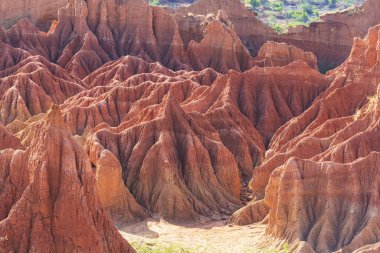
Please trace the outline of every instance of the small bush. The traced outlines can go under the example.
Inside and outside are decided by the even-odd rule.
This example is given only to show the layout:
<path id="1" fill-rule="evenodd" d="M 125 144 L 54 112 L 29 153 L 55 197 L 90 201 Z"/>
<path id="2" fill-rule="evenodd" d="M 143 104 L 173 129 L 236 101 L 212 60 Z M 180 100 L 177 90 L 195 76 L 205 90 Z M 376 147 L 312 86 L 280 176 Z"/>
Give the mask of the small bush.
<path id="1" fill-rule="evenodd" d="M 155 6 L 159 6 L 160 5 L 160 1 L 158 0 L 150 0 L 148 1 L 150 5 Z"/>
<path id="2" fill-rule="evenodd" d="M 191 249 L 187 249 L 178 244 L 165 245 L 160 243 L 153 243 L 135 242 L 131 242 L 131 246 L 138 252 L 136 253 L 198 253 L 198 251 L 196 250 Z M 205 253 L 207 252 L 203 251 L 201 251 Z"/>

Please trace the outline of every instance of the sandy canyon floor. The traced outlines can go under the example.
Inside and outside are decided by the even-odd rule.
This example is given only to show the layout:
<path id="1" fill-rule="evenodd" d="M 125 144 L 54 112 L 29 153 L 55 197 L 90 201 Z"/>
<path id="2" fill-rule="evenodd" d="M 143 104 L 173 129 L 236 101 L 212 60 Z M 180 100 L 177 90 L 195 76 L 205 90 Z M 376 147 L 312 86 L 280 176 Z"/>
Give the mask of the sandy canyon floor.
<path id="1" fill-rule="evenodd" d="M 185 225 L 178 225 L 172 224 L 164 220 L 148 219 L 138 223 L 118 228 L 123 237 L 138 249 L 139 247 L 144 248 L 167 248 L 183 250 L 185 252 L 208 253 L 219 253 L 232 252 L 236 253 L 261 252 L 277 252 L 276 247 L 282 242 L 265 234 L 265 224 L 258 224 L 243 226 L 226 225 L 226 221 L 208 221 L 193 223 L 189 223 Z"/>
<path id="2" fill-rule="evenodd" d="M 143 0 L 68 0 L 67 5 L 59 10 L 58 18 L 46 34 L 36 20 L 22 19 L 10 28 L 0 28 L 0 252 L 35 253 L 214 253 L 283 252 L 306 253 L 380 253 L 380 0 L 367 0 L 358 12 L 346 11 L 323 17 L 321 21 L 287 34 L 279 35 L 260 21 L 240 0 L 200 0 L 192 5 L 174 10 L 150 6 Z M 12 10 L 13 2 L 3 1 L 7 10 Z M 114 220 L 118 222 L 129 226 L 115 226 Z"/>

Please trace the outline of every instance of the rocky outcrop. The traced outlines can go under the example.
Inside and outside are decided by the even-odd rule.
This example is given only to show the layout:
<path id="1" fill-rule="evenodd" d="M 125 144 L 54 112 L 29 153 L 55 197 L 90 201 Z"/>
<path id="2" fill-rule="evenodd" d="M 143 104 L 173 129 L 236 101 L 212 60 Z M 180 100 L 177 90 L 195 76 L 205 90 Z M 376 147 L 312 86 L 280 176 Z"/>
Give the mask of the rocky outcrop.
<path id="1" fill-rule="evenodd" d="M 2 252 L 71 252 L 79 250 L 81 252 L 135 252 L 113 226 L 101 205 L 96 192 L 90 161 L 85 151 L 72 137 L 66 129 L 61 115 L 57 106 L 53 106 L 45 118 L 32 129 L 33 137 L 31 145 L 24 151 L 7 149 L 0 152 L 2 162 L 0 166 L 0 198 L 2 204 L 0 208 L 0 238 L 7 238 L 0 241 L 0 248 Z"/>
<path id="2" fill-rule="evenodd" d="M 103 148 L 97 142 L 88 144 L 91 162 L 96 166 L 96 189 L 103 207 L 105 208 L 115 224 L 124 224 L 136 222 L 148 217 L 148 212 L 136 202 L 122 179 L 122 168 L 118 159 L 109 151 Z"/>
<path id="3" fill-rule="evenodd" d="M 311 51 L 318 57 L 320 69 L 323 71 L 334 68 L 343 62 L 348 56 L 352 47 L 354 38 L 359 37 L 363 38 L 366 34 L 369 28 L 380 23 L 380 13 L 376 10 L 380 9 L 380 2 L 376 0 L 366 0 L 362 6 L 349 9 L 345 11 L 322 16 L 320 21 L 312 23 L 308 26 L 300 26 L 289 29 L 288 33 L 280 36 L 278 41 L 285 42 L 301 48 L 307 51 Z"/>
<path id="4" fill-rule="evenodd" d="M 306 62 L 310 67 L 318 70 L 317 58 L 314 54 L 310 52 L 306 52 L 301 49 L 294 46 L 283 43 L 278 43 L 270 41 L 264 44 L 260 49 L 256 58 L 255 57 L 256 64 L 262 67 L 272 67 L 277 66 L 281 67 L 289 64 L 295 61 L 300 60 Z"/>
<path id="5" fill-rule="evenodd" d="M 380 147 L 378 141 L 379 137 L 380 110 L 379 65 L 378 50 L 380 25 L 370 29 L 366 39 L 356 39 L 350 56 L 344 64 L 329 74 L 334 79 L 329 88 L 320 95 L 309 109 L 280 128 L 271 141 L 264 163 L 254 170 L 254 174 L 250 185 L 256 197 L 256 201 L 239 211 L 232 217 L 231 222 L 242 224 L 260 221 L 266 216 L 268 220 L 267 232 L 290 241 L 304 241 L 317 252 L 353 252 L 357 249 L 362 250 L 374 248 L 379 236 L 379 171 Z"/>
<path id="6" fill-rule="evenodd" d="M 80 80 L 67 74 L 65 70 L 56 65 L 51 63 L 41 56 L 30 56 L 26 58 L 27 53 L 20 55 L 15 53 L 16 49 L 12 49 L 8 46 L 4 46 L 4 54 L 10 61 L 3 67 L 12 66 L 0 71 L 0 122 L 6 125 L 15 120 L 25 121 L 34 115 L 46 112 L 53 104 L 61 104 L 68 98 L 85 89 Z"/>
<path id="7" fill-rule="evenodd" d="M 0 37 L 3 42 L 23 50 L 27 51 L 33 55 L 40 55 L 59 65 L 75 77 L 82 79 L 106 63 L 126 55 L 136 56 L 148 62 L 159 62 L 163 65 L 173 70 L 201 70 L 206 67 L 213 67 L 216 71 L 224 73 L 229 69 L 235 69 L 241 71 L 248 69 L 253 65 L 252 59 L 238 37 L 228 24 L 227 17 L 216 14 L 204 23 L 206 33 L 201 43 L 201 50 L 195 41 L 189 46 L 190 40 L 185 43 L 181 37 L 178 23 L 173 14 L 169 14 L 161 8 L 151 7 L 144 0 L 128 1 L 116 1 L 112 0 L 102 1 L 78 1 L 70 0 L 66 7 L 59 9 L 58 22 L 53 23 L 48 33 L 39 32 L 28 20 L 22 20 L 8 30 L 0 32 Z M 223 43 L 215 43 L 213 36 L 219 38 Z M 206 51 L 209 55 L 202 56 L 202 50 Z"/>
<path id="8" fill-rule="evenodd" d="M 235 211 L 230 222 L 245 224 L 263 221 L 268 223 L 267 233 L 295 243 L 298 250 L 324 252 L 338 251 L 347 252 L 376 250 L 378 246 L 379 172 L 379 78 L 379 27 L 372 28 L 365 40 L 356 39 L 349 59 L 341 66 L 325 75 L 317 71 L 315 58 L 312 54 L 285 44 L 268 43 L 254 60 L 238 37 L 238 8 L 209 15 L 170 14 L 159 8 L 148 6 L 144 1 L 88 1 L 76 0 L 60 10 L 58 23 L 54 23 L 48 33 L 41 32 L 26 19 L 7 30 L 0 28 L 0 48 L 4 53 L 0 60 L 0 181 L 0 237 L 9 239 L 0 241 L 0 250 L 23 252 L 124 252 L 133 251 L 116 231 L 107 215 L 116 223 L 133 222 L 151 216 L 179 222 L 204 218 L 215 219 L 225 218 Z M 255 199 L 239 211 L 246 199 L 248 180 Z M 256 18 L 243 10 L 242 15 L 248 20 Z M 186 32 L 181 27 L 185 24 L 196 29 Z"/>
<path id="9" fill-rule="evenodd" d="M 202 71 L 173 71 L 158 63 L 151 63 L 152 59 L 144 60 L 145 54 L 140 54 L 140 58 L 128 56 L 113 61 L 108 49 L 107 55 L 97 36 L 89 30 L 90 16 L 85 10 L 86 5 L 82 5 L 83 17 L 68 15 L 73 9 L 71 5 L 61 11 L 59 24 L 47 35 L 39 32 L 25 20 L 3 33 L 2 39 L 8 60 L 1 71 L 4 94 L 2 100 L 3 123 L 11 133 L 18 137 L 24 146 L 30 146 L 34 139 L 33 129 L 52 104 L 60 104 L 67 128 L 86 149 L 95 170 L 96 187 L 102 204 L 115 222 L 132 222 L 150 215 L 158 215 L 171 220 L 180 221 L 198 219 L 202 216 L 220 218 L 230 214 L 241 206 L 240 199 L 241 189 L 252 175 L 252 169 L 262 161 L 266 146 L 274 133 L 280 126 L 309 107 L 314 99 L 327 87 L 330 80 L 300 61 L 281 68 L 254 68 L 243 73 L 229 71 L 230 67 L 241 71 L 251 68 L 253 60 L 233 31 L 230 22 L 223 12 L 219 12 L 217 17 L 210 18 L 208 32 L 200 42 L 190 42 L 185 54 L 197 56 L 197 62 L 189 65 L 196 66 Z M 214 38 L 225 39 L 222 44 L 214 46 Z M 56 65 L 46 59 L 56 58 L 54 52 L 59 52 Z M 207 66 L 229 73 L 223 76 Z M 60 44 L 69 34 L 73 39 L 69 42 Z M 23 29 L 34 31 L 37 36 L 30 36 Z M 66 34 L 60 39 L 56 38 L 57 34 Z M 277 96 L 282 97 L 278 102 L 272 99 Z M 158 168 L 151 172 L 152 165 Z M 74 76 L 81 76 L 82 81 Z M 20 95 L 14 97 L 12 92 Z M 27 96 L 34 93 L 39 95 Z"/>
<path id="10" fill-rule="evenodd" d="M 277 37 L 277 33 L 271 28 L 267 26 L 256 17 L 255 13 L 247 8 L 241 0 L 199 0 L 188 6 L 184 6 L 174 9 L 168 9 L 169 12 L 173 13 L 177 13 L 176 18 L 180 24 L 185 24 L 178 27 L 182 38 L 189 34 L 189 29 L 194 34 L 202 33 L 202 20 L 211 14 L 217 15 L 220 10 L 224 11 L 228 17 L 232 25 L 234 30 L 244 44 L 253 56 L 256 56 L 260 48 L 264 43 Z M 197 15 L 201 15 L 204 17 L 197 17 Z"/>
<path id="11" fill-rule="evenodd" d="M 0 26 L 9 27 L 13 25 L 19 20 L 24 18 L 28 18 L 31 22 L 41 29 L 47 31 L 50 26 L 51 22 L 57 18 L 58 9 L 65 6 L 68 0 L 57 0 L 53 1 L 47 0 L 37 0 L 33 1 L 25 0 L 16 0 L 14 1 L 2 1 L 0 5 Z"/>
<path id="12" fill-rule="evenodd" d="M 66 101 L 62 106 L 66 121 L 73 134 L 85 136 L 92 141 L 87 143 L 91 158 L 93 150 L 109 150 L 120 163 L 123 180 L 137 202 L 150 213 L 172 220 L 179 221 L 198 219 L 201 215 L 209 217 L 219 217 L 229 214 L 240 206 L 239 198 L 241 183 L 245 182 L 252 176 L 252 168 L 261 162 L 266 145 L 276 130 L 287 121 L 303 112 L 327 86 L 330 80 L 300 61 L 282 68 L 254 68 L 243 73 L 231 71 L 226 75 L 219 75 L 210 69 L 199 72 L 173 72 L 157 64 L 151 64 L 130 56 L 105 65 L 85 79 L 91 90 L 82 92 Z M 275 101 L 272 97 L 282 97 Z"/>
<path id="13" fill-rule="evenodd" d="M 343 62 L 348 56 L 352 47 L 354 37 L 364 37 L 369 28 L 380 23 L 380 16 L 377 10 L 380 8 L 378 0 L 367 0 L 361 7 L 357 7 L 342 12 L 329 14 L 322 16 L 320 21 L 314 22 L 307 26 L 299 26 L 292 28 L 285 34 L 278 34 L 272 29 L 268 27 L 257 18 L 254 12 L 246 8 L 243 2 L 239 0 L 199 0 L 189 6 L 183 6 L 176 9 L 169 9 L 170 12 L 177 13 L 176 17 L 180 24 L 184 24 L 179 27 L 181 36 L 184 37 L 189 36 L 189 33 L 196 34 L 198 38 L 203 31 L 202 22 L 207 15 L 214 14 L 216 15 L 220 10 L 224 10 L 231 21 L 235 31 L 243 43 L 249 50 L 253 56 L 257 55 L 260 48 L 268 41 L 284 42 L 314 53 L 317 56 L 320 70 L 324 72 L 337 66 Z M 196 15 L 202 15 L 202 18 Z"/>
<path id="14" fill-rule="evenodd" d="M 23 149 L 23 145 L 21 143 L 19 139 L 14 136 L 0 123 L 0 150 L 7 149 L 7 148 L 16 149 Z"/>
<path id="15" fill-rule="evenodd" d="M 260 48 L 268 41 L 284 42 L 314 53 L 319 58 L 319 69 L 324 72 L 337 66 L 345 60 L 350 51 L 354 37 L 363 37 L 368 29 L 380 22 L 380 16 L 376 10 L 380 7 L 377 0 L 367 0 L 362 6 L 342 12 L 322 16 L 320 21 L 312 23 L 307 27 L 301 26 L 290 28 L 287 34 L 279 34 L 258 20 L 254 12 L 246 8 L 240 0 L 200 0 L 189 6 L 183 6 L 176 9 L 152 7 L 147 5 L 143 0 L 133 1 L 79 1 L 69 0 L 67 7 L 60 9 L 59 21 L 53 23 L 48 35 L 42 34 L 31 40 L 38 43 L 23 45 L 26 40 L 19 34 L 24 33 L 30 40 L 30 26 L 24 25 L 8 35 L 14 43 L 20 44 L 23 49 L 34 46 L 33 54 L 39 54 L 62 66 L 75 76 L 83 78 L 107 62 L 128 54 L 136 56 L 150 62 L 160 61 L 164 66 L 176 70 L 200 69 L 200 65 L 216 68 L 215 60 L 222 62 L 231 57 L 229 48 L 242 43 L 248 49 L 252 56 L 256 56 Z M 198 43 L 203 39 L 207 41 L 206 31 L 215 29 L 215 18 L 224 23 L 229 23 L 228 27 L 238 35 L 230 37 L 231 33 L 230 29 L 218 30 L 219 37 L 223 34 L 223 43 L 218 45 L 216 52 L 220 53 L 227 52 L 227 55 L 214 55 L 214 59 L 205 58 L 212 61 L 214 66 L 205 62 L 198 62 L 197 55 L 187 51 L 190 42 Z M 33 24 L 40 24 L 39 28 L 46 27 L 46 23 L 51 21 L 49 12 L 64 4 L 60 2 L 45 4 L 40 0 L 42 6 L 48 9 L 40 8 L 36 11 L 32 8 L 26 8 L 31 14 L 19 14 L 15 12 L 6 12 L 4 16 L 11 15 L 28 17 Z M 221 64 L 219 72 L 223 72 L 226 64 L 236 70 L 244 70 L 252 65 L 244 65 L 251 60 L 245 56 L 245 49 L 241 49 L 240 44 L 237 48 L 238 55 L 245 57 L 237 60 L 240 64 L 236 66 L 236 60 Z M 224 13 L 222 18 L 218 13 L 221 9 Z M 4 4 L 3 8 L 8 10 L 8 4 Z M 137 15 L 137 13 L 146 13 L 146 15 Z M 225 41 L 232 41 L 227 46 Z"/>
<path id="16" fill-rule="evenodd" d="M 191 64 L 195 70 L 201 70 L 210 67 L 217 70 L 222 73 L 226 73 L 228 70 L 232 69 L 240 71 L 244 71 L 252 68 L 255 64 L 248 51 L 233 30 L 226 24 L 218 20 L 216 21 L 212 21 L 207 27 L 206 33 L 204 37 L 199 43 L 193 40 L 188 44 L 188 53 Z"/>

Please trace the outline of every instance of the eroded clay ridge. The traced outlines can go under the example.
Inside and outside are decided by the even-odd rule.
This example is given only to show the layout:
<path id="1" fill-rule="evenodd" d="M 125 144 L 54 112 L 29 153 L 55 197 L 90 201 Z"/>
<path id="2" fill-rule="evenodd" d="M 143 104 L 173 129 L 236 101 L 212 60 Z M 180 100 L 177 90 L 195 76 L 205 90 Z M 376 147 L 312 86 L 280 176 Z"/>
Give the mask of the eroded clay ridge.
<path id="1" fill-rule="evenodd" d="M 0 124 L 0 134 L 2 139 L 0 154 L 1 163 L 0 168 L 0 199 L 2 204 L 0 208 L 0 252 L 104 252 L 135 252 L 116 230 L 102 206 L 96 191 L 95 182 L 89 158 L 82 146 L 77 143 L 66 128 L 58 106 L 53 106 L 47 114 L 37 123 L 29 126 L 28 135 L 23 137 L 31 142 L 24 145 Z"/>
<path id="2" fill-rule="evenodd" d="M 32 1 L 28 0 L 16 0 L 12 1 L 2 1 L 0 7 L 0 25 L 2 26 L 9 27 L 15 24 L 19 20 L 24 18 L 28 18 L 31 22 L 41 29 L 46 30 L 50 27 L 52 21 L 57 19 L 57 12 L 59 8 L 63 7 L 67 4 L 67 0 L 36 0 Z"/>
<path id="3" fill-rule="evenodd" d="M 169 9 L 173 13 L 179 13 L 176 17 L 179 22 L 180 35 L 184 38 L 198 34 L 198 38 L 202 34 L 201 15 L 206 16 L 212 13 L 216 13 L 221 9 L 225 11 L 229 17 L 236 33 L 240 38 L 245 46 L 248 48 L 252 55 L 256 55 L 263 44 L 269 40 L 288 43 L 296 46 L 306 51 L 311 51 L 318 57 L 320 69 L 324 71 L 330 69 L 334 68 L 342 63 L 349 55 L 354 37 L 364 37 L 370 27 L 377 25 L 380 21 L 380 2 L 376 0 L 366 0 L 362 6 L 353 8 L 346 11 L 325 15 L 321 17 L 321 21 L 311 23 L 308 27 L 304 26 L 298 26 L 294 28 L 290 28 L 288 32 L 284 34 L 278 34 L 259 20 L 252 11 L 248 10 L 240 0 L 199 0 L 192 5 L 175 9 Z"/>
<path id="4" fill-rule="evenodd" d="M 340 64 L 348 57 L 354 37 L 364 37 L 368 29 L 380 22 L 379 0 L 368 0 L 361 6 L 341 12 L 322 16 L 320 21 L 312 23 L 309 27 L 303 26 L 292 28 L 285 34 L 279 34 L 258 20 L 254 12 L 246 8 L 240 0 L 200 0 L 189 6 L 176 9 L 153 7 L 149 7 L 143 0 L 123 1 L 110 0 L 104 1 L 62 0 L 51 3 L 44 0 L 38 0 L 31 5 L 23 0 L 17 0 L 11 3 L 2 4 L 0 23 L 9 27 L 21 18 L 28 18 L 28 21 L 45 31 L 49 30 L 49 26 L 54 19 L 59 20 L 57 30 L 53 24 L 49 36 L 37 35 L 35 46 L 42 46 L 46 48 L 35 48 L 33 54 L 40 54 L 74 73 L 81 79 L 108 61 L 116 59 L 127 54 L 137 56 L 151 62 L 159 61 L 165 66 L 172 69 L 188 69 L 201 70 L 206 67 L 211 67 L 224 74 L 229 69 L 244 71 L 255 65 L 250 56 L 256 56 L 260 48 L 268 41 L 284 42 L 314 53 L 319 58 L 319 68 L 323 71 L 334 68 Z M 18 33 L 27 33 L 29 24 L 19 25 Z M 57 16 L 57 12 L 68 1 L 68 6 L 60 10 Z"/>
<path id="5" fill-rule="evenodd" d="M 379 128 L 378 71 L 379 27 L 371 28 L 366 40 L 356 39 L 351 55 L 343 65 L 326 75 L 317 72 L 315 55 L 292 46 L 270 42 L 263 46 L 256 59 L 251 58 L 234 32 L 229 19 L 223 11 L 208 18 L 207 33 L 198 41 L 180 39 L 176 17 L 159 8 L 150 7 L 141 1 L 116 2 L 77 0 L 60 10 L 58 23 L 54 23 L 49 33 L 42 33 L 25 19 L 8 30 L 0 31 L 0 151 L 0 190 L 1 206 L 0 236 L 12 239 L 0 241 L 0 249 L 21 252 L 127 252 L 132 250 L 116 231 L 108 217 L 116 223 L 127 223 L 154 216 L 177 222 L 192 221 L 203 218 L 226 218 L 243 206 L 242 192 L 249 180 L 255 200 L 234 214 L 230 221 L 241 224 L 268 221 L 267 232 L 291 242 L 303 242 L 296 245 L 298 250 L 324 252 L 339 250 L 351 252 L 357 249 L 375 250 L 378 236 L 379 180 L 378 172 Z"/>
<path id="6" fill-rule="evenodd" d="M 0 34 L 0 40 L 24 50 L 34 55 L 40 55 L 64 68 L 71 74 L 82 79 L 105 63 L 119 58 L 126 55 L 133 55 L 150 62 L 158 62 L 167 67 L 174 70 L 201 70 L 208 67 L 213 67 L 217 72 L 225 73 L 230 69 L 244 71 L 254 66 L 254 61 L 247 50 L 233 30 L 227 16 L 222 11 L 204 21 L 207 32 L 199 42 L 191 41 L 185 45 L 180 35 L 177 22 L 174 16 L 168 13 L 161 8 L 149 6 L 144 0 L 124 1 L 117 1 L 113 0 L 99 1 L 69 0 L 67 6 L 59 10 L 58 20 L 53 23 L 48 33 L 41 32 L 27 19 L 22 20 L 8 30 L 1 29 Z"/>
<path id="7" fill-rule="evenodd" d="M 380 181 L 380 88 L 379 84 L 380 70 L 379 46 L 380 42 L 380 25 L 370 29 L 366 39 L 355 39 L 353 48 L 349 57 L 344 64 L 328 75 L 334 79 L 329 87 L 313 102 L 312 106 L 299 116 L 294 118 L 279 129 L 272 139 L 264 161 L 254 172 L 250 185 L 257 199 L 234 214 L 231 219 L 232 223 L 245 224 L 258 222 L 264 219 L 268 221 L 267 232 L 290 241 L 297 241 L 301 252 L 378 252 L 380 246 L 378 242 L 380 221 L 379 214 L 380 202 L 379 197 Z"/>
<path id="8" fill-rule="evenodd" d="M 225 72 L 230 68 L 238 70 L 245 70 L 250 68 L 252 63 L 248 56 L 244 47 L 248 48 L 252 56 L 256 56 L 259 50 L 266 41 L 273 41 L 284 42 L 314 53 L 319 58 L 319 68 L 323 71 L 334 68 L 340 64 L 348 57 L 354 37 L 364 37 L 368 29 L 380 22 L 379 1 L 375 0 L 366 0 L 362 6 L 337 13 L 329 14 L 322 16 L 320 21 L 312 23 L 309 27 L 301 26 L 290 28 L 286 34 L 278 34 L 259 20 L 253 12 L 245 7 L 243 2 L 239 0 L 200 0 L 189 6 L 176 9 L 149 7 L 144 2 L 106 0 L 108 1 L 63 0 L 55 1 L 37 0 L 32 4 L 23 0 L 17 0 L 10 2 L 4 2 L 0 7 L 1 24 L 9 27 L 17 22 L 21 18 L 28 18 L 30 22 L 44 31 L 48 31 L 52 20 L 59 19 L 58 10 L 69 1 L 70 7 L 65 11 L 60 11 L 65 16 L 72 16 L 68 19 L 82 19 L 83 26 L 78 34 L 80 38 L 66 51 L 66 55 L 60 63 L 61 67 L 66 67 L 73 55 L 77 53 L 84 44 L 83 37 L 88 32 L 93 33 L 98 39 L 90 38 L 86 45 L 87 50 L 94 50 L 98 53 L 91 53 L 91 59 L 96 60 L 88 69 L 82 70 L 77 61 L 84 62 L 86 60 L 76 59 L 70 68 L 74 71 L 79 66 L 78 74 L 83 78 L 87 70 L 92 71 L 110 59 L 114 60 L 126 54 L 143 56 L 145 60 L 159 61 L 169 68 L 184 69 L 188 67 L 199 70 L 205 67 L 213 67 L 218 71 Z M 74 37 L 71 32 L 72 28 L 66 25 L 65 32 L 58 31 L 59 51 L 63 49 Z M 51 49 L 45 48 L 44 56 L 49 55 L 51 61 L 57 61 L 59 56 Z M 215 23 L 208 27 L 216 19 L 222 21 L 224 29 Z M 205 36 L 207 30 L 207 34 L 200 51 L 198 45 Z M 220 19 L 219 10 L 223 10 L 224 14 Z M 203 48 L 206 44 L 210 45 L 207 49 Z M 134 25 L 126 27 L 126 23 Z M 218 54 L 226 54 L 219 58 Z M 99 45 L 105 52 L 99 50 Z M 193 40 L 192 46 L 188 44 Z M 39 54 L 43 53 L 38 49 Z"/>
<path id="9" fill-rule="evenodd" d="M 102 202 L 115 220 L 129 222 L 155 214 L 177 221 L 198 219 L 201 215 L 210 217 L 228 215 L 240 207 L 240 187 L 251 178 L 253 167 L 262 160 L 266 146 L 277 128 L 309 107 L 312 100 L 327 87 L 328 80 L 315 70 L 316 60 L 312 54 L 283 44 L 269 43 L 255 63 L 262 66 L 281 66 L 301 58 L 309 63 L 295 62 L 292 67 L 260 69 L 256 68 L 242 74 L 233 71 L 224 76 L 209 68 L 200 72 L 182 71 L 175 72 L 157 63 L 149 63 L 158 57 L 168 60 L 167 64 L 173 69 L 180 68 L 190 69 L 190 65 L 186 64 L 187 54 L 178 59 L 183 53 L 180 40 L 174 43 L 171 36 L 165 36 L 173 25 L 172 36 L 176 37 L 176 24 L 172 16 L 159 9 L 150 7 L 140 0 L 119 5 L 120 13 L 108 13 L 113 8 L 112 2 L 93 2 L 75 1 L 61 9 L 58 23 L 54 23 L 50 32 L 46 34 L 39 31 L 27 20 L 21 21 L 8 30 L 2 30 L 0 46 L 2 50 L 0 81 L 1 88 L 0 119 L 4 127 L 4 139 L 14 142 L 11 133 L 18 137 L 23 147 L 29 147 L 34 140 L 33 127 L 53 105 L 61 105 L 66 126 L 77 139 L 87 150 L 96 173 L 97 185 Z M 193 41 L 188 46 L 193 48 L 192 54 L 199 55 L 192 66 L 202 69 L 210 65 L 224 73 L 235 64 L 239 71 L 239 61 L 233 59 L 237 43 L 242 48 L 240 41 L 230 28 L 226 18 L 221 11 L 216 18 L 211 18 L 208 32 L 199 44 Z M 144 10 L 151 16 L 151 20 L 143 20 L 133 14 L 135 10 Z M 154 17 L 166 17 L 165 27 L 151 27 L 160 24 L 160 19 L 153 22 Z M 119 54 L 134 54 L 140 57 L 127 56 L 113 61 Z M 125 29 L 121 38 L 115 39 L 121 26 Z M 215 36 L 223 45 L 215 47 Z M 281 84 L 279 80 L 287 80 L 289 84 Z M 283 97 L 279 101 L 271 99 L 278 96 Z M 112 23 L 113 17 L 117 17 L 118 23 Z M 255 61 L 246 53 L 249 62 Z M 161 45 L 167 50 L 162 55 Z M 139 34 L 144 35 L 144 39 L 139 40 Z M 290 96 L 295 90 L 298 95 Z M 230 51 L 226 47 L 230 46 L 234 49 Z M 179 51 L 174 56 L 169 53 Z"/>

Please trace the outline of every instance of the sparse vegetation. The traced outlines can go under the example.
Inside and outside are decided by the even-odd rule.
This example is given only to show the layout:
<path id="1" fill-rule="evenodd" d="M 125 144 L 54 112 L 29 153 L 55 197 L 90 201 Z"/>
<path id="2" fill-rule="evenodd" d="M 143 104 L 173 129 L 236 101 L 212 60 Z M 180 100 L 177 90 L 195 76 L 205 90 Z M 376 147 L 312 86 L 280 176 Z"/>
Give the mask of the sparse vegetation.
<path id="1" fill-rule="evenodd" d="M 352 116 L 354 120 L 355 121 L 359 119 L 363 116 L 366 115 L 376 109 L 376 105 L 377 105 L 379 99 L 377 95 L 375 95 L 367 98 L 367 103 L 364 107 L 360 109 L 358 108 L 353 116 Z"/>
<path id="2" fill-rule="evenodd" d="M 280 33 L 287 31 L 289 27 L 292 27 L 300 25 L 307 25 L 320 19 L 320 16 L 324 14 L 339 11 L 362 4 L 365 0 L 240 0 L 244 2 L 247 7 L 255 11 L 258 15 L 259 19 L 266 23 Z M 179 6 L 184 3 L 191 3 L 195 0 L 187 0 L 179 1 L 175 0 L 171 1 L 167 0 L 148 0 L 149 4 L 153 6 L 163 5 L 175 7 L 175 6 Z"/>
<path id="3" fill-rule="evenodd" d="M 198 249 L 187 249 L 178 244 L 165 245 L 161 243 L 153 243 L 135 242 L 131 242 L 131 244 L 137 252 L 138 253 L 198 253 L 205 252 L 203 251 L 198 251 Z"/>
<path id="4" fill-rule="evenodd" d="M 266 23 L 273 27 L 278 32 L 286 32 L 289 27 L 300 25 L 307 25 L 310 23 L 318 20 L 322 14 L 329 12 L 334 12 L 346 9 L 355 5 L 361 4 L 364 0 L 245 0 L 246 5 L 250 7 L 258 13 L 258 17 Z"/>
<path id="5" fill-rule="evenodd" d="M 149 4 L 153 6 L 157 6 L 160 5 L 160 0 L 148 0 Z"/>
<path id="6" fill-rule="evenodd" d="M 136 242 L 131 242 L 131 244 L 137 252 L 138 253 L 212 253 L 212 252 L 203 247 L 199 247 L 190 249 L 182 247 L 180 244 L 177 244 L 165 245 L 161 243 L 146 243 L 139 241 L 140 242 L 134 241 Z M 259 251 L 255 250 L 246 250 L 240 253 L 290 253 L 289 246 L 286 242 L 281 248 L 281 249 L 276 250 L 270 249 L 264 249 Z M 235 252 L 238 253 L 240 252 Z"/>

